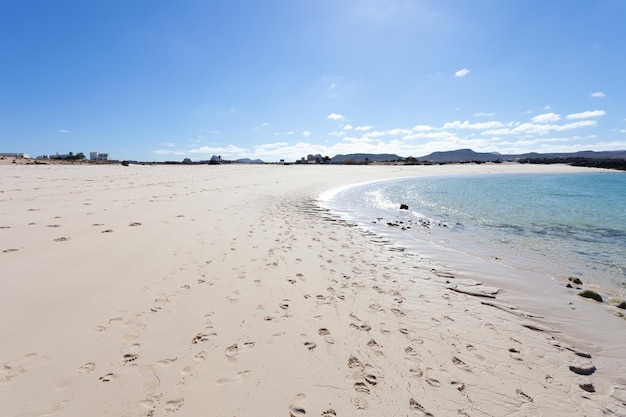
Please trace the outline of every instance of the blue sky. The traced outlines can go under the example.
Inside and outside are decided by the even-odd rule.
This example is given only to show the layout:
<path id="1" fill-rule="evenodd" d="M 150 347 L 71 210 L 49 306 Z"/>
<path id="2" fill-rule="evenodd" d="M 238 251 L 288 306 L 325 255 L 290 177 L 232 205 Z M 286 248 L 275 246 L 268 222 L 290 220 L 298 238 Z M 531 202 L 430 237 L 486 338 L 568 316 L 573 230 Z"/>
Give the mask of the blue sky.
<path id="1" fill-rule="evenodd" d="M 0 152 L 25 152 L 34 155 L 74 152 L 109 152 L 114 159 L 163 160 L 204 160 L 215 154 L 230 159 L 248 157 L 271 161 L 297 159 L 307 154 L 394 153 L 403 156 L 421 156 L 436 151 L 471 148 L 476 151 L 510 153 L 626 149 L 626 2 L 622 0 L 423 0 L 244 0 L 222 1 L 176 0 L 0 0 Z"/>

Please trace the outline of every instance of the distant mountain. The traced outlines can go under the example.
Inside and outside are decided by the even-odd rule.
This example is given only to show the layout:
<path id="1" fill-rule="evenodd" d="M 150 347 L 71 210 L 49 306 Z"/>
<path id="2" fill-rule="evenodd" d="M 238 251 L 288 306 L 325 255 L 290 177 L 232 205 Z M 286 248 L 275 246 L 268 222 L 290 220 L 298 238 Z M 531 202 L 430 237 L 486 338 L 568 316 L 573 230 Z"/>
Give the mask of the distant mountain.
<path id="1" fill-rule="evenodd" d="M 428 155 L 416 158 L 419 161 L 425 161 L 439 163 L 473 161 L 487 162 L 490 161 L 503 160 L 505 156 L 493 153 L 477 153 L 470 149 L 459 149 L 461 150 L 438 152 L 434 152 Z"/>
<path id="2" fill-rule="evenodd" d="M 399 156 L 395 154 L 376 154 L 356 153 L 358 154 L 336 155 L 329 161 L 333 164 L 341 164 L 352 163 L 356 164 L 368 162 L 380 162 L 395 161 L 404 160 L 404 158 Z"/>
<path id="3" fill-rule="evenodd" d="M 539 153 L 511 154 L 487 153 L 479 153 L 469 149 L 460 149 L 460 150 L 440 152 L 434 152 L 428 155 L 416 158 L 419 161 L 426 161 L 436 163 L 465 162 L 470 161 L 478 162 L 501 161 L 508 161 L 522 159 L 544 159 L 567 158 L 613 159 L 626 159 L 626 151 L 604 151 L 600 152 L 590 151 L 581 151 L 573 153 L 549 153 L 543 154 Z"/>
<path id="4" fill-rule="evenodd" d="M 263 160 L 259 159 L 251 160 L 253 159 L 245 158 L 241 158 L 243 159 L 238 159 L 234 162 L 242 163 L 257 164 L 261 164 L 265 163 Z"/>

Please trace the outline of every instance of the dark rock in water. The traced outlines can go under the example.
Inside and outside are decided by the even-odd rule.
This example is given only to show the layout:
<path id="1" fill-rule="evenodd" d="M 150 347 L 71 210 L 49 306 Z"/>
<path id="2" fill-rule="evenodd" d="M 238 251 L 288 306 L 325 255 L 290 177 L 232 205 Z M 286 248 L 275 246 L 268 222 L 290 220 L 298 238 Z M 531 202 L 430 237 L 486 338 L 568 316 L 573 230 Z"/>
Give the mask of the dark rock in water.
<path id="1" fill-rule="evenodd" d="M 401 210 L 407 210 L 409 209 L 408 205 L 404 204 L 401 204 L 400 207 Z"/>
<path id="2" fill-rule="evenodd" d="M 569 370 L 579 375 L 584 375 L 586 376 L 591 375 L 596 371 L 596 367 L 594 366 L 585 367 L 581 366 L 569 366 Z"/>
<path id="3" fill-rule="evenodd" d="M 569 281 L 574 284 L 577 285 L 583 285 L 583 283 L 579 278 L 573 277 L 569 277 Z"/>
<path id="4" fill-rule="evenodd" d="M 626 301 L 623 301 L 616 306 L 616 307 L 622 309 L 626 309 Z"/>
<path id="5" fill-rule="evenodd" d="M 580 292 L 579 291 L 578 295 L 585 298 L 590 298 L 602 303 L 603 299 L 602 298 L 597 292 L 589 290 L 584 290 Z"/>
<path id="6" fill-rule="evenodd" d="M 572 283 L 569 283 L 565 286 L 568 288 L 572 288 L 574 287 L 570 284 Z"/>
<path id="7" fill-rule="evenodd" d="M 590 383 L 586 384 L 580 384 L 579 387 L 585 391 L 587 392 L 594 393 L 595 391 L 595 387 Z"/>

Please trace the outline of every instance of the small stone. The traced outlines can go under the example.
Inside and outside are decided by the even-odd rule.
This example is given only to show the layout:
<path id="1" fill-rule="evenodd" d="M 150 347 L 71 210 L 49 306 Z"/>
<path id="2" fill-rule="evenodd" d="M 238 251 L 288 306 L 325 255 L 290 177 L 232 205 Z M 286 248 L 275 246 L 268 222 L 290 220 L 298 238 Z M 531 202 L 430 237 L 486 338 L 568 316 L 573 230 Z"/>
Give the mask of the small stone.
<path id="1" fill-rule="evenodd" d="M 596 367 L 594 366 L 569 366 L 570 371 L 579 375 L 583 375 L 587 376 L 591 375 L 596 371 Z"/>
<path id="2" fill-rule="evenodd" d="M 401 204 L 400 207 L 401 210 L 407 210 L 409 209 L 408 205 L 404 204 Z"/>
<path id="3" fill-rule="evenodd" d="M 584 290 L 580 292 L 579 291 L 578 295 L 584 298 L 590 298 L 595 300 L 599 302 L 603 301 L 602 297 L 596 292 L 591 290 Z"/>
<path id="4" fill-rule="evenodd" d="M 620 302 L 620 303 L 616 305 L 616 307 L 622 309 L 626 309 L 626 301 L 624 301 Z"/>
<path id="5" fill-rule="evenodd" d="M 595 392 L 595 388 L 592 383 L 588 383 L 586 384 L 581 384 L 578 386 L 582 389 L 587 392 L 593 393 Z"/>
<path id="6" fill-rule="evenodd" d="M 573 277 L 569 277 L 569 281 L 574 284 L 577 285 L 583 285 L 583 283 L 579 278 Z"/>

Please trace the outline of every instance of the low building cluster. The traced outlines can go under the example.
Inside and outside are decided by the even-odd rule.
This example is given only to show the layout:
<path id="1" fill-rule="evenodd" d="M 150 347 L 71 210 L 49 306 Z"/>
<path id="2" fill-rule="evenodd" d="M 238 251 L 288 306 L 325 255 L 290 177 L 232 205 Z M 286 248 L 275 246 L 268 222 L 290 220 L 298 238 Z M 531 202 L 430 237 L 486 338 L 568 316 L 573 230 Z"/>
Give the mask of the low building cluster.
<path id="1" fill-rule="evenodd" d="M 303 157 L 299 160 L 296 160 L 295 163 L 298 164 L 329 164 L 330 162 L 330 157 L 326 156 L 322 157 L 322 155 L 320 154 L 310 154 L 305 157 L 307 158 Z"/>

